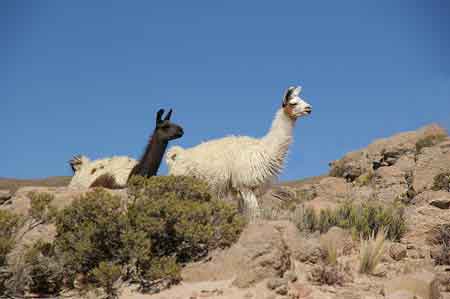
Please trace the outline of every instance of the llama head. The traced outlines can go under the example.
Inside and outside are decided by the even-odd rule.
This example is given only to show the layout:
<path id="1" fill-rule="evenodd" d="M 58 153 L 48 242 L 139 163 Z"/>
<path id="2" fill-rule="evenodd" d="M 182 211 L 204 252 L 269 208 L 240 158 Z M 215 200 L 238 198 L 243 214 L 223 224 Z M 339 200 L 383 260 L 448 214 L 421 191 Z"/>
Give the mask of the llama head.
<path id="1" fill-rule="evenodd" d="M 302 88 L 299 86 L 295 87 L 290 87 L 286 90 L 283 98 L 282 105 L 283 109 L 288 116 L 293 119 L 310 114 L 312 111 L 312 106 L 302 99 L 299 96 Z"/>
<path id="2" fill-rule="evenodd" d="M 158 140 L 167 142 L 171 140 L 177 139 L 183 136 L 184 132 L 181 126 L 174 123 L 170 122 L 170 118 L 172 114 L 172 108 L 168 113 L 164 119 L 162 117 L 164 113 L 164 109 L 160 109 L 157 113 L 156 120 L 156 126 L 154 134 L 154 137 L 158 138 Z"/>
<path id="3" fill-rule="evenodd" d="M 86 156 L 80 155 L 76 155 L 78 156 L 74 156 L 70 161 L 69 159 L 69 164 L 73 172 L 74 173 L 75 173 L 80 170 L 83 166 L 87 165 L 90 161 L 89 160 Z"/>

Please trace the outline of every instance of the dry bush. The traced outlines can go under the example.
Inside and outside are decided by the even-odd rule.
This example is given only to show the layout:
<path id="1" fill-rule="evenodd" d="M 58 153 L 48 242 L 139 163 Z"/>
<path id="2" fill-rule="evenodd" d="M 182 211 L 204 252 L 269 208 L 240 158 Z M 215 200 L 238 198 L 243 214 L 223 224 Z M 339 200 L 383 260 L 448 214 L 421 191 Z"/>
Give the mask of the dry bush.
<path id="1" fill-rule="evenodd" d="M 445 191 L 450 192 L 450 172 L 446 172 L 438 174 L 434 177 L 434 181 L 433 183 L 432 190 L 437 191 L 441 190 Z"/>
<path id="2" fill-rule="evenodd" d="M 323 252 L 324 258 L 327 264 L 331 265 L 335 265 L 337 264 L 338 252 L 338 240 L 336 240 L 333 236 L 329 235 L 320 239 L 321 248 Z"/>
<path id="3" fill-rule="evenodd" d="M 431 237 L 427 240 L 434 245 L 438 247 L 431 251 L 431 257 L 433 258 L 436 265 L 450 265 L 450 224 L 442 224 L 444 225 L 439 225 L 434 228 L 431 233 Z"/>
<path id="4" fill-rule="evenodd" d="M 383 230 L 379 230 L 377 234 L 372 233 L 372 234 L 367 240 L 361 237 L 360 258 L 360 264 L 359 273 L 367 273 L 371 275 L 380 261 L 385 249 L 386 234 Z"/>
<path id="5" fill-rule="evenodd" d="M 416 142 L 416 153 L 420 153 L 421 152 L 423 148 L 430 147 L 434 146 L 434 145 L 438 144 L 443 141 L 447 138 L 447 135 L 443 134 L 436 134 L 438 135 L 433 135 L 427 136 L 421 139 Z"/>
<path id="6" fill-rule="evenodd" d="M 308 276 L 308 280 L 314 283 L 321 285 L 325 284 L 328 285 L 338 285 L 342 286 L 345 281 L 345 273 L 341 265 L 335 264 L 337 265 L 318 265 L 314 267 L 311 271 Z"/>

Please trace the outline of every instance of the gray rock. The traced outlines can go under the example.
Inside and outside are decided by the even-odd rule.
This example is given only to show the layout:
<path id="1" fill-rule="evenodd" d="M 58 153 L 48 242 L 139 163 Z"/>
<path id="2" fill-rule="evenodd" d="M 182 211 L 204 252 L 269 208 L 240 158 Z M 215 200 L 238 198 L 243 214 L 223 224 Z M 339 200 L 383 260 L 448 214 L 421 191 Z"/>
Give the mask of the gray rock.
<path id="1" fill-rule="evenodd" d="M 289 282 L 293 282 L 297 281 L 298 277 L 295 273 L 295 272 L 290 270 L 285 272 L 283 278 Z"/>
<path id="2" fill-rule="evenodd" d="M 286 285 L 286 281 L 284 279 L 278 278 L 272 278 L 268 280 L 266 285 L 268 289 L 274 290 L 284 285 Z"/>
<path id="3" fill-rule="evenodd" d="M 396 261 L 400 261 L 401 260 L 407 256 L 407 251 L 404 245 L 398 243 L 394 243 L 390 246 L 389 251 L 389 253 L 390 257 Z"/>
<path id="4" fill-rule="evenodd" d="M 420 193 L 426 190 L 430 190 L 433 185 L 435 176 L 441 173 L 450 171 L 450 154 L 446 152 L 440 147 L 436 146 L 423 149 L 421 153 L 417 157 L 416 166 L 414 170 L 414 181 L 413 186 L 416 191 Z"/>
<path id="5" fill-rule="evenodd" d="M 278 222 L 269 223 L 250 224 L 243 232 L 238 242 L 234 247 L 240 251 L 241 258 L 239 262 L 241 265 L 238 270 L 236 277 L 232 284 L 237 287 L 244 288 L 248 287 L 267 278 L 280 277 L 291 267 L 290 251 L 280 231 L 290 226 L 295 229 L 295 225 L 285 222 Z"/>
<path id="6" fill-rule="evenodd" d="M 288 291 L 288 286 L 286 285 L 282 285 L 276 289 L 275 292 L 276 293 L 280 295 L 287 295 Z"/>
<path id="7" fill-rule="evenodd" d="M 0 205 L 1 205 L 5 203 L 11 199 L 12 198 L 12 194 L 11 193 L 9 190 L 0 190 Z"/>
<path id="8" fill-rule="evenodd" d="M 450 198 L 440 198 L 430 201 L 430 205 L 434 206 L 441 209 L 449 209 L 450 207 Z"/>
<path id="9" fill-rule="evenodd" d="M 394 278 L 386 282 L 385 285 L 384 291 L 386 298 L 390 298 L 394 299 L 401 298 L 410 298 L 408 297 L 395 297 L 395 294 L 404 293 L 410 293 L 424 299 L 440 299 L 439 282 L 437 279 L 435 274 L 427 271 L 421 271 L 401 276 Z"/>

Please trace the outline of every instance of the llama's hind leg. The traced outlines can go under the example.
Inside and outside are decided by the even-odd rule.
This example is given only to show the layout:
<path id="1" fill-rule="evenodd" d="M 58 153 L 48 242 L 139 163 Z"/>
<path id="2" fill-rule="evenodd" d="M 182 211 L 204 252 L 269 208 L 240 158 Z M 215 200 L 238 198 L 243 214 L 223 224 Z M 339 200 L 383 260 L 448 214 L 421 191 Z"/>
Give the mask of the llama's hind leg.
<path id="1" fill-rule="evenodd" d="M 248 219 L 250 223 L 255 222 L 259 217 L 260 219 L 260 211 L 257 199 L 254 193 L 251 191 L 245 190 L 247 191 L 239 191 L 241 199 L 239 202 L 239 208 Z"/>

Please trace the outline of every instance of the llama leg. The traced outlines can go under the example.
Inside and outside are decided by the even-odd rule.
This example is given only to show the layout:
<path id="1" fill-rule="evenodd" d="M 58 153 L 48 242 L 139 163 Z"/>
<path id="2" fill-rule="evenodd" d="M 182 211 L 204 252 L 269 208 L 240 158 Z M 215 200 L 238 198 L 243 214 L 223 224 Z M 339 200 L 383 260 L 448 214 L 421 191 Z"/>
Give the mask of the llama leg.
<path id="1" fill-rule="evenodd" d="M 242 200 L 240 207 L 244 214 L 248 219 L 250 223 L 256 221 L 260 216 L 260 212 L 257 199 L 255 195 L 252 191 L 241 191 L 240 193 Z"/>

